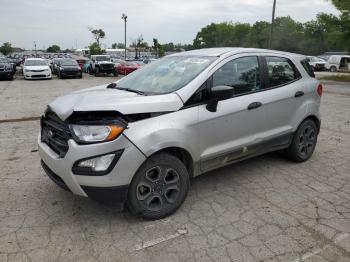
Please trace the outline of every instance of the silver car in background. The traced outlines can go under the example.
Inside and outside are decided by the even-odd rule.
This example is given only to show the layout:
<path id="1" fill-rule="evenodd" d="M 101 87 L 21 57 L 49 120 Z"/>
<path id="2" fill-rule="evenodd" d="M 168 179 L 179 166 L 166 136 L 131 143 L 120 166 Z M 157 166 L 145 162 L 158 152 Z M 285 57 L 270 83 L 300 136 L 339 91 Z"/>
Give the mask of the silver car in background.
<path id="1" fill-rule="evenodd" d="M 99 201 L 126 204 L 131 212 L 148 219 L 158 219 L 170 215 L 181 206 L 189 190 L 191 178 L 224 166 L 272 151 L 283 150 L 290 159 L 299 162 L 307 161 L 312 155 L 316 145 L 321 122 L 319 110 L 323 87 L 315 78 L 305 56 L 269 50 L 236 48 L 212 48 L 179 53 L 157 60 L 114 83 L 78 91 L 59 98 L 50 103 L 41 120 L 41 131 L 38 138 L 39 152 L 44 170 L 55 183 L 77 195 L 94 198 Z"/>

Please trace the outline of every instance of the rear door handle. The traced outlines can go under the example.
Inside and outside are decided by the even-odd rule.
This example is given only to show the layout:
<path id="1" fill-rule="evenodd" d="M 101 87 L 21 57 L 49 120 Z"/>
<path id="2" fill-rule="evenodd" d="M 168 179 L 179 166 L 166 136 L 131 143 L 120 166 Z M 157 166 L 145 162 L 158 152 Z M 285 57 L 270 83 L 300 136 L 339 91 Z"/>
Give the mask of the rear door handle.
<path id="1" fill-rule="evenodd" d="M 254 102 L 252 103 L 248 106 L 248 110 L 253 110 L 258 108 L 262 106 L 262 103 L 258 102 Z"/>
<path id="2" fill-rule="evenodd" d="M 300 91 L 299 91 L 295 93 L 295 96 L 296 98 L 304 96 L 304 92 Z"/>

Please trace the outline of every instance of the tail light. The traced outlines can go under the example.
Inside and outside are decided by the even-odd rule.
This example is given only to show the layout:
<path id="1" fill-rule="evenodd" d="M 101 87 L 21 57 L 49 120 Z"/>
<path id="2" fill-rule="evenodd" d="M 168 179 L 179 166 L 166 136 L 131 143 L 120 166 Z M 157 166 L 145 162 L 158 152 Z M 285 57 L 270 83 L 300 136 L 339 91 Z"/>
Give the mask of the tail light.
<path id="1" fill-rule="evenodd" d="M 317 92 L 320 97 L 322 96 L 323 92 L 323 88 L 322 84 L 319 84 L 317 88 Z"/>

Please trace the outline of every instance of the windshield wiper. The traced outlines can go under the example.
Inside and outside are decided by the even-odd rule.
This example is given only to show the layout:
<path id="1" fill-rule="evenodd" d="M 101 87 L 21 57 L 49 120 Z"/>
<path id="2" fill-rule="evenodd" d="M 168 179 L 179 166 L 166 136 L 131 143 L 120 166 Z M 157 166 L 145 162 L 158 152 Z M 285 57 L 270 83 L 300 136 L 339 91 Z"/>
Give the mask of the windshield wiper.
<path id="1" fill-rule="evenodd" d="M 125 91 L 136 93 L 140 95 L 148 96 L 147 95 L 145 92 L 137 90 L 135 90 L 128 88 L 118 87 L 116 83 L 112 83 L 108 85 L 107 88 L 111 88 Z"/>

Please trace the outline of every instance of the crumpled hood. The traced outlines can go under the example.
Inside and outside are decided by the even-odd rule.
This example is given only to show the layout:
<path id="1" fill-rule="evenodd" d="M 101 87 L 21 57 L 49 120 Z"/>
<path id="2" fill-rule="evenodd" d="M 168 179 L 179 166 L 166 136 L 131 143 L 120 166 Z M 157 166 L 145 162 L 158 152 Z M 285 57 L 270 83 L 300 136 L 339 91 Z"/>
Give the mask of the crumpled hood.
<path id="1" fill-rule="evenodd" d="M 153 112 L 167 112 L 179 110 L 183 105 L 182 101 L 175 93 L 162 95 L 145 96 L 130 92 L 116 89 L 110 89 L 105 87 L 108 85 L 103 85 L 74 92 L 58 98 L 49 104 L 49 109 L 53 111 L 63 120 L 67 119 L 74 111 L 117 111 L 123 114 L 150 113 Z"/>

